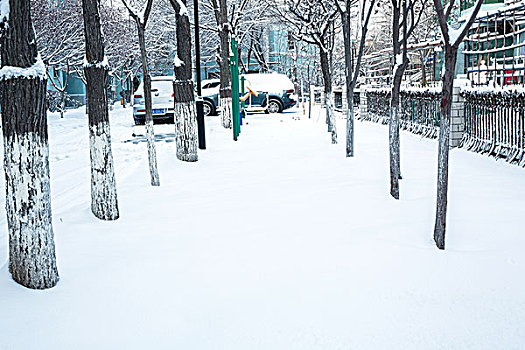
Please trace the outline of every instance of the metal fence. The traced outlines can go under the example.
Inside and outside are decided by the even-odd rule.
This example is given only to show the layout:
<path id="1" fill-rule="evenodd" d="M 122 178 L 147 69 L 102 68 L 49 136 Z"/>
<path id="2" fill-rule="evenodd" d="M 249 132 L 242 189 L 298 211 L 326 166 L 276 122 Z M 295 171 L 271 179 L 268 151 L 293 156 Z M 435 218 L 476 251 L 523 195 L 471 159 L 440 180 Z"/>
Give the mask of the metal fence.
<path id="1" fill-rule="evenodd" d="M 359 116 L 359 120 L 367 120 L 375 122 L 379 122 L 383 124 L 387 124 L 390 113 L 391 90 L 385 89 L 379 89 L 377 90 L 367 90 L 366 93 L 367 103 L 368 109 L 368 113 Z"/>
<path id="2" fill-rule="evenodd" d="M 440 108 L 441 92 L 428 89 L 423 90 L 401 91 L 400 95 L 402 111 L 400 125 L 402 129 L 421 135 L 428 138 L 437 138 L 441 114 Z"/>
<path id="3" fill-rule="evenodd" d="M 409 90 L 402 90 L 400 93 L 400 105 L 401 109 L 400 120 L 400 128 L 416 134 L 422 135 L 423 137 L 434 138 L 438 137 L 438 132 L 440 117 L 440 98 L 441 94 L 438 90 L 428 89 L 413 89 Z M 388 88 L 378 90 L 369 90 L 366 92 L 368 107 L 368 113 L 359 119 L 363 120 L 368 120 L 384 124 L 388 124 L 390 114 L 391 92 Z"/>
<path id="4" fill-rule="evenodd" d="M 525 166 L 525 124 L 524 120 L 525 108 L 525 92 L 495 91 L 485 91 L 467 90 L 461 92 L 465 102 L 465 127 L 464 136 L 460 146 L 472 151 L 483 153 L 505 159 L 509 162 Z"/>

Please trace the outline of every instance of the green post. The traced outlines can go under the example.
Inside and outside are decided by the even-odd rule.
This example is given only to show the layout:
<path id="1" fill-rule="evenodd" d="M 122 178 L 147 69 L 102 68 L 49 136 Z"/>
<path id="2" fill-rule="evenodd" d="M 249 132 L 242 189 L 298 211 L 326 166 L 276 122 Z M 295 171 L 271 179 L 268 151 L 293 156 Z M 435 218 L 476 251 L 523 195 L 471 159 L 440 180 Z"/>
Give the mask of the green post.
<path id="1" fill-rule="evenodd" d="M 238 46 L 235 38 L 232 38 L 232 47 L 233 57 L 230 57 L 231 88 L 232 96 L 232 104 L 233 138 L 236 142 L 240 133 L 240 110 L 239 87 L 239 80 L 238 57 Z"/>
<path id="2" fill-rule="evenodd" d="M 242 75 L 240 79 L 241 85 L 241 96 L 244 96 L 245 92 L 245 77 L 243 76 Z M 245 107 L 245 101 L 242 101 L 241 104 L 243 111 Z"/>

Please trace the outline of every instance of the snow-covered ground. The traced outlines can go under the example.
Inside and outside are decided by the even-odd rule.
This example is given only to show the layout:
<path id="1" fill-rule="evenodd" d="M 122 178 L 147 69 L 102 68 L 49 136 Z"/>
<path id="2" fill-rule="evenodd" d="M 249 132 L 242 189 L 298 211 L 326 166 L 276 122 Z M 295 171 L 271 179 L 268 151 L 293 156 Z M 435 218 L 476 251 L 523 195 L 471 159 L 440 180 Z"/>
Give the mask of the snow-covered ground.
<path id="1" fill-rule="evenodd" d="M 161 188 L 150 187 L 145 140 L 131 137 L 131 109 L 118 107 L 111 114 L 113 143 L 121 218 L 115 222 L 101 222 L 90 213 L 90 179 L 87 122 L 82 110 L 68 112 L 63 120 L 52 114 L 49 120 L 53 216 L 60 281 L 52 290 L 33 291 L 13 283 L 7 270 L 7 236 L 3 182 L 0 191 L 0 349 L 225 349 L 232 350 L 387 349 L 523 349 L 525 345 L 525 170 L 481 155 L 456 149 L 451 152 L 451 173 L 446 251 L 436 250 L 432 238 L 434 219 L 437 142 L 402 132 L 402 164 L 401 201 L 395 201 L 388 194 L 388 127 L 366 122 L 356 122 L 356 158 L 344 157 L 344 120 L 339 120 L 340 145 L 331 146 L 322 111 L 314 110 L 310 120 L 297 110 L 279 115 L 250 115 L 238 142 L 232 141 L 231 130 L 222 129 L 217 118 L 207 118 L 207 151 L 200 151 L 198 163 L 177 162 L 172 126 L 157 128 Z"/>

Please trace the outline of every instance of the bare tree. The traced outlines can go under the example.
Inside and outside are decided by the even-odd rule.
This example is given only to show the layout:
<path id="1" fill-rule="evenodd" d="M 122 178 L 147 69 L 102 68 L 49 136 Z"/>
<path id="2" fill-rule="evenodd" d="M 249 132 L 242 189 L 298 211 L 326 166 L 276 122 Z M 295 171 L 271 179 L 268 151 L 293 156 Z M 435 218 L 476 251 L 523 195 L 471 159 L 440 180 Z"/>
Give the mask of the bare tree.
<path id="1" fill-rule="evenodd" d="M 338 12 L 337 8 L 333 2 L 322 2 L 315 0 L 285 0 L 284 6 L 277 3 L 274 7 L 274 9 L 282 20 L 291 27 L 297 37 L 307 43 L 314 45 L 318 48 L 324 86 L 326 115 L 326 119 L 333 144 L 337 144 L 337 135 L 333 101 L 332 86 L 333 75 L 331 62 L 330 58 L 333 47 L 335 32 L 334 25 Z"/>
<path id="2" fill-rule="evenodd" d="M 214 11 L 215 17 L 219 32 L 220 42 L 219 62 L 220 68 L 220 100 L 219 105 L 221 106 L 222 124 L 224 128 L 232 128 L 232 102 L 231 87 L 230 64 L 229 60 L 230 52 L 230 25 L 228 19 L 228 10 L 226 0 L 211 0 Z"/>
<path id="3" fill-rule="evenodd" d="M 1 58 L 0 81 L 0 100 L 2 108 L 2 126 L 4 141 L 4 165 L 6 184 L 6 208 L 9 236 L 9 270 L 14 280 L 24 286 L 34 289 L 44 289 L 54 287 L 59 279 L 56 262 L 50 198 L 49 154 L 45 100 L 46 86 L 46 69 L 38 53 L 31 17 L 29 0 L 11 0 L 3 3 L 0 9 L 0 54 Z"/>
<path id="4" fill-rule="evenodd" d="M 452 11 L 455 5 L 455 1 L 451 0 L 447 7 L 444 9 L 440 0 L 434 0 L 434 4 L 443 39 L 443 43 L 445 48 L 445 70 L 443 78 L 439 140 L 438 161 L 437 187 L 436 218 L 434 232 L 434 239 L 438 248 L 445 249 L 446 214 L 447 210 L 448 176 L 449 148 L 451 106 L 456 62 L 458 49 L 460 44 L 470 28 L 476 17 L 484 0 L 477 0 L 476 4 L 470 15 L 470 19 L 457 29 L 452 28 L 447 22 Z"/>
<path id="5" fill-rule="evenodd" d="M 351 28 L 352 14 L 352 9 L 358 2 L 351 0 L 334 0 L 342 19 L 343 27 L 344 44 L 345 52 L 345 70 L 347 94 L 347 99 L 346 122 L 347 126 L 346 135 L 346 157 L 354 157 L 354 93 L 360 71 L 361 62 L 365 47 L 369 21 L 374 10 L 375 0 L 362 0 L 360 5 L 361 9 L 358 19 L 361 31 L 359 45 L 356 61 L 354 63 L 354 53 L 351 42 L 352 38 Z"/>
<path id="6" fill-rule="evenodd" d="M 108 62 L 104 52 L 104 46 L 102 30 L 100 20 L 100 0 L 82 0 L 84 22 L 85 44 L 86 52 L 84 66 L 86 81 L 86 90 L 88 110 L 91 170 L 91 208 L 94 215 L 103 220 L 118 220 L 119 214 L 111 144 L 111 140 L 106 83 L 108 79 Z"/>
<path id="7" fill-rule="evenodd" d="M 169 0 L 176 14 L 177 30 L 177 54 L 175 58 L 175 64 L 174 71 L 176 80 L 173 82 L 174 95 L 175 132 L 176 136 L 177 158 L 184 161 L 194 162 L 198 160 L 197 149 L 197 132 L 195 102 L 194 91 L 192 79 L 191 33 L 188 12 L 186 5 L 186 0 Z"/>
<path id="8" fill-rule="evenodd" d="M 400 112 L 399 99 L 401 84 L 405 70 L 409 63 L 408 54 L 408 39 L 412 34 L 419 22 L 423 13 L 423 9 L 427 0 L 391 0 L 392 12 L 392 37 L 394 64 L 389 125 L 390 182 L 390 193 L 395 199 L 399 199 L 399 180 L 401 179 L 400 162 L 400 141 L 399 137 L 400 131 Z"/>
<path id="9" fill-rule="evenodd" d="M 144 94 L 145 106 L 145 124 L 147 144 L 149 165 L 150 170 L 151 182 L 152 186 L 159 186 L 160 184 L 159 176 L 157 166 L 157 160 L 155 143 L 153 126 L 152 109 L 151 80 L 145 43 L 145 28 L 149 18 L 151 11 L 153 0 L 147 0 L 143 10 L 140 12 L 131 6 L 126 0 L 122 0 L 130 15 L 134 20 L 136 24 L 138 34 L 139 44 L 141 54 L 143 77 Z"/>

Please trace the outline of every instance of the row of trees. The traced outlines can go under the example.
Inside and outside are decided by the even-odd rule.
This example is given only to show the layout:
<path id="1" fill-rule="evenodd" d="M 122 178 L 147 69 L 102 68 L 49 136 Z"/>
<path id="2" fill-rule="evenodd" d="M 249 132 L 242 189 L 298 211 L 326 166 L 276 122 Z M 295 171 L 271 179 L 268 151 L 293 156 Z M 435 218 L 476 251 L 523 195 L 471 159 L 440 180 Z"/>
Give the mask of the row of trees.
<path id="1" fill-rule="evenodd" d="M 132 72 L 134 64 L 143 71 L 148 159 L 152 186 L 160 186 L 155 147 L 152 114 L 150 53 L 158 50 L 149 46 L 152 42 L 164 48 L 159 52 L 170 52 L 160 40 L 148 40 L 148 33 L 153 33 L 153 38 L 173 30 L 176 38 L 175 80 L 173 85 L 177 158 L 184 161 L 197 161 L 197 140 L 192 68 L 190 20 L 186 0 L 169 0 L 169 7 L 160 6 L 159 11 L 174 18 L 174 26 L 148 26 L 151 20 L 164 21 L 163 16 L 151 16 L 154 6 L 153 0 L 146 0 L 144 4 L 120 0 L 135 25 L 136 35 L 118 35 L 130 32 L 129 22 L 112 6 L 102 6 L 99 0 L 89 0 L 49 3 L 45 6 L 66 6 L 70 15 L 82 13 L 83 40 L 79 39 L 78 22 L 57 16 L 45 19 L 40 23 L 41 33 L 35 36 L 31 14 L 31 0 L 5 0 L 10 6 L 2 6 L 0 16 L 0 96 L 5 154 L 6 200 L 9 234 L 9 268 L 14 280 L 27 287 L 40 289 L 54 286 L 58 280 L 50 206 L 48 144 L 45 98 L 48 70 L 45 63 L 73 67 L 86 83 L 86 88 L 90 146 L 92 213 L 101 220 L 116 220 L 119 214 L 110 137 L 107 88 L 110 66 L 121 68 L 121 72 Z M 261 66 L 265 68 L 258 27 L 262 18 L 268 18 L 268 10 L 292 29 L 296 38 L 317 48 L 326 98 L 326 121 L 333 143 L 338 143 L 332 96 L 334 49 L 341 26 L 344 45 L 344 62 L 347 88 L 346 157 L 354 157 L 353 128 L 353 95 L 366 47 L 366 36 L 370 19 L 377 7 L 376 0 L 353 1 L 349 0 L 287 0 L 255 6 L 247 12 L 248 0 L 210 0 L 203 10 L 212 10 L 215 26 L 205 23 L 203 27 L 217 34 L 217 58 L 220 68 L 222 123 L 226 129 L 232 126 L 231 106 L 230 43 L 233 35 L 248 44 L 247 55 L 255 54 Z M 394 198 L 399 199 L 400 162 L 399 141 L 399 93 L 403 73 L 408 64 L 408 42 L 423 16 L 427 0 L 393 0 L 383 5 L 392 16 L 391 30 L 394 59 L 390 124 L 391 193 Z M 438 190 L 435 235 L 436 245 L 444 249 L 448 174 L 448 145 L 451 95 L 457 49 L 480 8 L 482 0 L 478 1 L 469 21 L 458 29 L 451 29 L 447 21 L 455 1 L 443 9 L 440 0 L 433 0 L 444 42 L 446 63 L 444 75 L 439 155 Z M 104 34 L 103 26 L 113 26 L 114 46 Z M 138 47 L 141 59 L 135 59 L 133 52 Z M 61 32 L 55 37 L 50 37 L 54 30 Z M 44 10 L 37 6 L 35 12 Z"/>
<path id="2" fill-rule="evenodd" d="M 53 287 L 59 279 L 55 256 L 54 237 L 51 218 L 48 140 L 46 109 L 46 90 L 49 73 L 45 63 L 76 68 L 86 84 L 91 170 L 91 207 L 94 215 L 103 220 L 117 220 L 119 215 L 109 124 L 107 85 L 111 65 L 117 67 L 130 64 L 127 45 L 108 46 L 103 23 L 107 26 L 127 25 L 120 14 L 109 8 L 104 12 L 99 0 L 88 0 L 65 2 L 45 2 L 47 6 L 66 6 L 71 15 L 81 13 L 83 41 L 77 38 L 79 33 L 78 22 L 57 16 L 40 21 L 41 35 L 35 36 L 29 0 L 9 0 L 8 6 L 2 6 L 0 16 L 0 102 L 2 106 L 2 125 L 4 140 L 6 187 L 6 205 L 9 235 L 9 270 L 15 281 L 29 288 L 42 289 Z M 170 7 L 175 19 L 177 54 L 174 70 L 175 122 L 177 157 L 184 161 L 197 161 L 197 144 L 193 84 L 191 80 L 192 66 L 190 24 L 185 0 L 171 0 Z M 150 68 L 146 46 L 146 27 L 153 8 L 153 0 L 147 0 L 140 11 L 125 0 L 121 0 L 136 25 L 136 41 L 139 47 L 146 105 L 146 124 L 151 181 L 151 185 L 158 186 L 160 182 L 157 169 L 152 117 Z M 56 38 L 47 37 L 54 30 L 60 33 Z M 38 49 L 40 44 L 44 48 L 41 55 Z M 82 59 L 81 70 L 77 67 Z M 37 6 L 35 11 L 43 10 Z"/>
<path id="3" fill-rule="evenodd" d="M 279 17 L 292 28 L 299 39 L 317 47 L 321 66 L 325 97 L 326 120 L 333 144 L 338 142 L 333 107 L 332 88 L 334 43 L 338 28 L 342 27 L 345 51 L 344 57 L 347 92 L 346 121 L 346 157 L 354 157 L 354 114 L 353 97 L 366 45 L 366 40 L 371 16 L 381 8 L 382 15 L 391 20 L 390 27 L 378 32 L 390 34 L 391 41 L 389 46 L 393 59 L 392 65 L 391 104 L 389 123 L 390 187 L 390 194 L 396 199 L 400 199 L 399 182 L 401 178 L 400 153 L 400 93 L 402 81 L 409 63 L 409 43 L 418 43 L 441 32 L 442 42 L 445 49 L 445 67 L 443 77 L 439 145 L 436 213 L 434 236 L 437 247 L 443 250 L 445 246 L 445 232 L 446 222 L 451 101 L 457 53 L 459 46 L 477 15 L 483 0 L 477 1 L 467 21 L 461 24 L 451 20 L 451 13 L 460 6 L 452 0 L 444 7 L 441 0 L 434 0 L 433 4 L 426 0 L 392 0 L 386 1 L 366 0 L 330 0 L 326 1 L 306 0 L 275 1 L 275 10 Z M 428 51 L 420 50 L 420 57 L 422 65 L 422 80 L 426 82 L 424 66 Z M 359 24 L 352 34 L 352 19 Z"/>
<path id="4" fill-rule="evenodd" d="M 108 79 L 111 74 L 120 81 L 124 81 L 141 71 L 143 80 L 146 115 L 146 136 L 151 185 L 160 186 L 153 127 L 151 87 L 151 72 L 159 69 L 175 51 L 173 66 L 175 80 L 173 84 L 176 144 L 176 157 L 183 161 L 197 162 L 197 137 L 194 89 L 192 80 L 191 27 L 186 0 L 148 0 L 144 2 L 121 0 L 121 6 L 105 3 L 101 0 L 74 0 L 63 2 L 19 0 L 5 0 L 9 6 L 2 6 L 0 16 L 0 98 L 4 136 L 7 210 L 9 237 L 9 269 L 15 281 L 29 288 L 40 289 L 53 287 L 58 281 L 51 216 L 48 142 L 46 110 L 46 90 L 48 78 L 64 98 L 67 81 L 63 82 L 50 72 L 49 66 L 64 71 L 67 77 L 72 70 L 85 82 L 88 119 L 91 167 L 91 205 L 93 214 L 101 220 L 117 220 L 119 215 L 110 133 L 108 106 Z M 248 0 L 221 1 L 210 0 L 203 5 L 204 15 L 211 9 L 214 15 L 215 29 L 205 20 L 203 29 L 216 33 L 221 74 L 221 102 L 223 109 L 223 124 L 225 128 L 231 128 L 231 86 L 229 57 L 231 35 L 238 35 L 241 42 L 249 42 L 248 57 L 254 53 L 262 67 L 267 67 L 261 45 L 249 33 L 261 23 L 268 5 L 261 5 L 245 12 Z M 123 17 L 122 9 L 128 13 Z"/>

